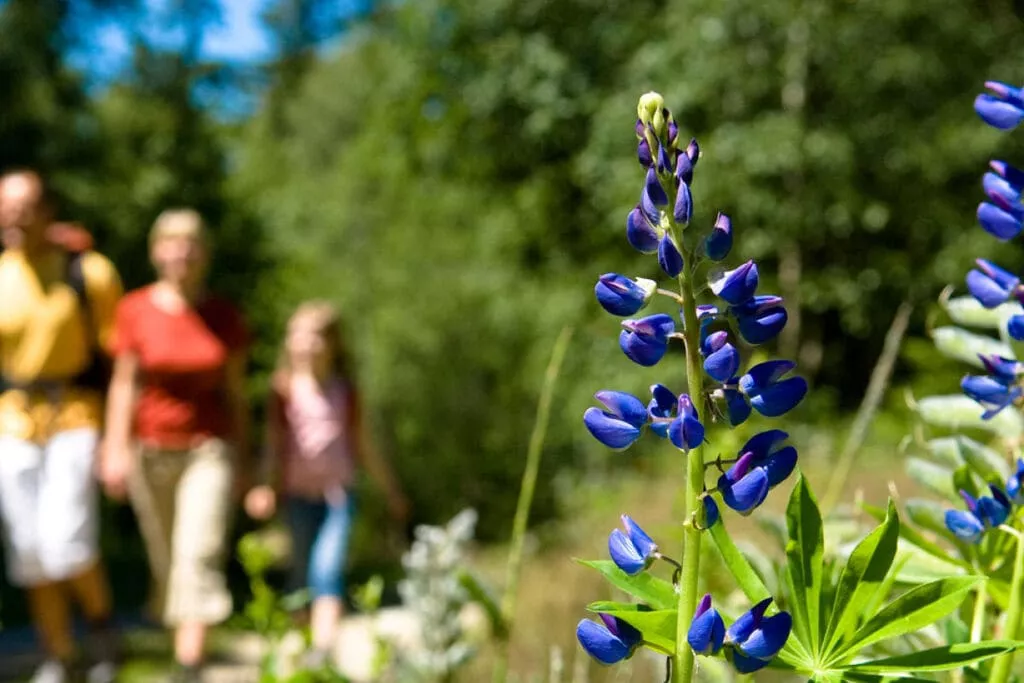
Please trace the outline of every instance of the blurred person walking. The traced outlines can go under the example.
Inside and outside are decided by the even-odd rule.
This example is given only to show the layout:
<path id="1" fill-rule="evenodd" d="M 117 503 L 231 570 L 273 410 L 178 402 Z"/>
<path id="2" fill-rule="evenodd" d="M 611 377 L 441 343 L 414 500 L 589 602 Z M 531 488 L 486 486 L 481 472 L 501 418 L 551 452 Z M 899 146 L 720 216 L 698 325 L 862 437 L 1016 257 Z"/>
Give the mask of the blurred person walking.
<path id="1" fill-rule="evenodd" d="M 7 571 L 12 583 L 26 589 L 31 617 L 48 658 L 32 678 L 37 683 L 59 683 L 80 678 L 87 663 L 89 682 L 113 681 L 116 671 L 116 638 L 110 624 L 111 600 L 98 546 L 98 506 L 94 469 L 102 412 L 102 394 L 107 378 L 103 349 L 111 330 L 115 307 L 123 290 L 116 270 L 106 258 L 90 249 L 91 239 L 77 227 L 52 223 L 56 207 L 40 174 L 26 169 L 0 175 L 0 224 L 5 252 L 0 256 L 0 509 L 6 546 Z M 82 662 L 71 632 L 71 602 L 77 602 L 89 624 L 91 642 L 85 648 L 92 662 Z"/>
<path id="2" fill-rule="evenodd" d="M 243 390 L 248 336 L 242 315 L 233 304 L 208 292 L 205 286 L 210 254 L 207 232 L 199 214 L 191 209 L 167 210 L 156 219 L 150 234 L 150 255 L 158 281 L 126 295 L 117 308 L 111 347 L 115 360 L 107 407 L 108 430 L 101 461 L 101 477 L 110 496 L 128 495 L 139 519 L 154 581 L 153 614 L 174 630 L 175 681 L 199 681 L 208 627 L 229 617 L 232 607 L 224 572 L 231 513 L 248 452 L 248 408 Z"/>
<path id="3" fill-rule="evenodd" d="M 256 519 L 267 519 L 275 513 L 279 496 L 283 497 L 283 513 L 292 538 L 290 590 L 309 589 L 312 601 L 310 619 L 312 646 L 305 665 L 314 669 L 327 665 L 336 640 L 336 631 L 343 612 L 344 574 L 353 517 L 353 488 L 357 465 L 363 465 L 385 492 L 391 515 L 404 522 L 410 507 L 387 463 L 367 438 L 356 385 L 336 310 L 328 302 L 312 301 L 301 305 L 290 319 L 277 371 L 273 376 L 269 403 L 264 475 L 266 482 L 248 492 L 245 501 L 246 512 Z"/>

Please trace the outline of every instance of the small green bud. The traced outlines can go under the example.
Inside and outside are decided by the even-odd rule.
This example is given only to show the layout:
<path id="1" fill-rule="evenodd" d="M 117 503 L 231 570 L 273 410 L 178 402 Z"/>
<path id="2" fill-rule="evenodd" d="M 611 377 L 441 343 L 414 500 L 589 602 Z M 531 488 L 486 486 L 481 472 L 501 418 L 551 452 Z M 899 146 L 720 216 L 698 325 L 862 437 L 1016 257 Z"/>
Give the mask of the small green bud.
<path id="1" fill-rule="evenodd" d="M 655 116 L 659 115 L 663 123 L 663 116 L 661 113 L 664 108 L 664 99 L 659 93 L 651 91 L 645 94 L 640 97 L 637 108 L 637 116 L 644 125 L 653 124 L 655 120 Z"/>

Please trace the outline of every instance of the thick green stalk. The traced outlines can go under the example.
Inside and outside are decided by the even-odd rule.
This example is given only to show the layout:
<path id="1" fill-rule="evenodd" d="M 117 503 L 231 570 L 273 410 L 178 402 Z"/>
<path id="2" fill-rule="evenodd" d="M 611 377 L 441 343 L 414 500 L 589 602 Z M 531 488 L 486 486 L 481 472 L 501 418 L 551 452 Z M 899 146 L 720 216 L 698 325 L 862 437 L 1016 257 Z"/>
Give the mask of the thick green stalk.
<path id="1" fill-rule="evenodd" d="M 691 523 L 700 503 L 699 497 L 703 490 L 704 463 L 703 458 L 703 447 L 699 447 L 686 454 L 684 524 L 684 539 L 678 604 L 676 650 L 674 658 L 673 683 L 691 683 L 694 671 L 694 655 L 687 642 L 686 636 L 698 601 L 698 586 L 701 534 Z M 682 301 L 681 305 L 684 327 L 688 392 L 700 418 L 705 424 L 709 424 L 703 386 L 703 369 L 700 354 L 700 331 L 693 285 L 689 271 L 685 268 L 679 279 Z M 693 253 L 686 253 L 687 269 L 691 264 Z"/>
<path id="2" fill-rule="evenodd" d="M 503 634 L 499 641 L 493 676 L 494 683 L 504 683 L 507 677 L 509 646 L 515 615 L 524 544 L 548 421 L 554 388 L 572 333 L 571 327 L 564 327 L 556 341 L 545 374 L 534 425 L 529 444 L 513 525 L 511 547 L 507 562 L 505 588 L 501 604 Z"/>
<path id="3" fill-rule="evenodd" d="M 1017 539 L 1013 573 L 1010 585 L 1011 591 L 1009 606 L 1006 615 L 1004 632 L 1000 637 L 1005 640 L 1017 640 L 1022 614 L 1022 598 L 1024 598 L 1024 539 L 1017 535 Z M 1012 670 L 1015 652 L 1010 652 L 998 658 L 993 666 L 989 679 L 989 683 L 1005 683 L 1009 680 Z"/>

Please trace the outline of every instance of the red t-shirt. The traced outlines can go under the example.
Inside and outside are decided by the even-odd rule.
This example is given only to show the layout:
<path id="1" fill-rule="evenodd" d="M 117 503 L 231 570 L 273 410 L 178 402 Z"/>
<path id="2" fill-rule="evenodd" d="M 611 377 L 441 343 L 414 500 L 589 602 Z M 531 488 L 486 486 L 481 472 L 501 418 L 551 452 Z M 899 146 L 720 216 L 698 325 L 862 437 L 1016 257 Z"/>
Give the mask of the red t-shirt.
<path id="1" fill-rule="evenodd" d="M 167 448 L 187 448 L 202 437 L 229 437 L 232 422 L 225 390 L 226 365 L 230 355 L 245 348 L 248 341 L 246 326 L 240 312 L 228 301 L 210 295 L 195 307 L 172 313 L 162 310 L 154 304 L 149 286 L 127 294 L 118 304 L 111 344 L 113 356 L 134 352 L 139 358 L 141 393 L 137 402 L 134 423 L 134 435 L 145 443 Z"/>

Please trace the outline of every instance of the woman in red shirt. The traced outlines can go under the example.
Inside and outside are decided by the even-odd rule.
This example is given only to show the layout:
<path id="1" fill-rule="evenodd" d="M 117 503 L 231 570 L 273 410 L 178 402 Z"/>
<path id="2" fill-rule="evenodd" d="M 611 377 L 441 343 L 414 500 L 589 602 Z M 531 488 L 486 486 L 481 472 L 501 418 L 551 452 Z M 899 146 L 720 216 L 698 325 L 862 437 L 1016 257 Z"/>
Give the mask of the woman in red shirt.
<path id="1" fill-rule="evenodd" d="M 128 493 L 140 522 L 155 582 L 154 607 L 164 623 L 176 630 L 174 648 L 181 681 L 198 681 L 207 627 L 230 616 L 231 604 L 223 569 L 236 474 L 236 459 L 247 456 L 248 411 L 243 392 L 247 336 L 241 315 L 231 303 L 205 292 L 204 284 L 209 254 L 201 217 L 192 210 L 165 211 L 156 221 L 150 235 L 150 255 L 158 276 L 157 282 L 124 296 L 117 310 L 111 350 L 116 362 L 107 404 L 107 428 L 100 473 L 109 494 L 116 497 Z"/>

